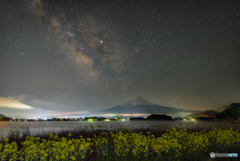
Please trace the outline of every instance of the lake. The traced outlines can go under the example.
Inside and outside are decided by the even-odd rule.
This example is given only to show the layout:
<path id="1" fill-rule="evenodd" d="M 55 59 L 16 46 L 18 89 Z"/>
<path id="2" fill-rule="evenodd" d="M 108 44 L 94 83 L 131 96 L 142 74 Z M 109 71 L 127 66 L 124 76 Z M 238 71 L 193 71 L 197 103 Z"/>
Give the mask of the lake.
<path id="1" fill-rule="evenodd" d="M 240 124 L 236 124 L 224 122 L 213 122 L 191 121 L 96 121 L 92 122 L 84 121 L 43 121 L 33 122 L 27 121 L 17 122 L 13 121 L 7 122 L 9 121 L 3 121 L 5 122 L 0 122 L 0 136 L 4 137 L 8 135 L 8 133 L 14 129 L 15 127 L 15 130 L 19 130 L 20 132 L 28 127 L 30 132 L 31 132 L 31 135 L 35 135 L 35 133 L 47 132 L 60 130 L 73 130 L 77 128 L 88 128 L 92 130 L 97 129 L 103 129 L 108 128 L 111 132 L 115 128 L 127 127 L 132 129 L 139 128 L 152 128 L 163 129 L 163 130 L 167 129 L 171 129 L 175 127 L 179 129 L 183 129 L 185 128 L 193 130 L 196 129 L 210 129 L 223 127 L 227 127 L 240 128 Z"/>

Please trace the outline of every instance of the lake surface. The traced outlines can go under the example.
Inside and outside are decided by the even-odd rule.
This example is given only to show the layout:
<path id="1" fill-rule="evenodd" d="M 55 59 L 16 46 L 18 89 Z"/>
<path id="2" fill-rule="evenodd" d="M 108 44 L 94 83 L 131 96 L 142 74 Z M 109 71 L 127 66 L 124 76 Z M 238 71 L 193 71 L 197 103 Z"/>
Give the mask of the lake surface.
<path id="1" fill-rule="evenodd" d="M 43 127 L 48 129 L 63 128 L 70 128 L 68 127 L 75 128 L 81 127 L 83 128 L 92 127 L 95 129 L 99 129 L 117 127 L 121 127 L 138 128 L 142 127 L 145 128 L 149 127 L 147 128 L 166 126 L 179 126 L 179 124 L 183 124 L 181 125 L 184 126 L 202 124 L 201 122 L 193 121 L 143 121 L 95 121 L 91 122 L 85 121 L 41 121 L 35 122 L 27 121 L 17 122 L 13 122 L 9 121 L 11 122 L 0 122 L 0 130 L 5 130 L 13 127 L 20 128 L 18 129 L 28 126 L 30 130 L 31 129 L 39 128 Z"/>
<path id="2" fill-rule="evenodd" d="M 6 136 L 12 131 L 16 130 L 20 131 L 20 133 L 26 129 L 28 126 L 30 133 L 31 131 L 31 135 L 33 135 L 37 133 L 55 131 L 60 130 L 72 130 L 80 128 L 88 128 L 92 130 L 99 129 L 103 129 L 107 128 L 110 130 L 114 130 L 114 128 L 128 127 L 133 129 L 138 128 L 154 128 L 166 130 L 167 129 L 171 129 L 175 127 L 179 129 L 183 129 L 185 128 L 193 130 L 196 129 L 210 129 L 224 127 L 235 127 L 240 128 L 240 124 L 225 123 L 215 122 L 190 121 L 96 121 L 92 122 L 84 121 L 43 121 L 35 122 L 27 121 L 17 122 L 13 121 L 7 122 L 9 121 L 3 121 L 5 122 L 0 122 L 0 137 Z"/>

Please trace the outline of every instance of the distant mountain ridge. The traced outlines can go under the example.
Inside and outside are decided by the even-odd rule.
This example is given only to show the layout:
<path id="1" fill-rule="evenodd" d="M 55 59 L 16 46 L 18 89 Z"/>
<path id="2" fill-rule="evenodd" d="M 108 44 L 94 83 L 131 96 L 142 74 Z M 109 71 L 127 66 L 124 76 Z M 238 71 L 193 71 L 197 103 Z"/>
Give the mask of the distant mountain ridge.
<path id="1" fill-rule="evenodd" d="M 146 113 L 151 114 L 155 113 L 162 114 L 176 114 L 182 112 L 202 112 L 200 111 L 179 109 L 171 107 L 163 106 L 152 103 L 149 101 L 145 99 L 140 96 L 136 96 L 124 103 L 118 105 L 111 108 L 95 112 L 94 114 L 104 114 L 102 113 L 109 114 L 139 114 Z"/>
<path id="2" fill-rule="evenodd" d="M 233 103 L 228 106 L 225 106 L 229 108 L 227 108 L 221 112 L 221 113 L 216 116 L 217 118 L 222 119 L 231 118 L 236 119 L 240 119 L 240 103 Z"/>
<path id="3" fill-rule="evenodd" d="M 2 114 L 0 114 L 0 118 L 8 118 L 8 117 Z"/>
<path id="4" fill-rule="evenodd" d="M 220 112 L 212 110 L 206 110 L 200 113 L 194 113 L 187 116 L 190 117 L 197 118 L 200 117 L 215 118 L 216 118 L 216 117 Z"/>
<path id="5" fill-rule="evenodd" d="M 222 112 L 227 109 L 229 108 L 240 107 L 240 103 L 232 103 L 226 106 L 215 109 L 215 111 Z"/>
<path id="6" fill-rule="evenodd" d="M 240 103 L 233 103 L 229 105 L 230 109 L 232 107 L 240 107 Z"/>

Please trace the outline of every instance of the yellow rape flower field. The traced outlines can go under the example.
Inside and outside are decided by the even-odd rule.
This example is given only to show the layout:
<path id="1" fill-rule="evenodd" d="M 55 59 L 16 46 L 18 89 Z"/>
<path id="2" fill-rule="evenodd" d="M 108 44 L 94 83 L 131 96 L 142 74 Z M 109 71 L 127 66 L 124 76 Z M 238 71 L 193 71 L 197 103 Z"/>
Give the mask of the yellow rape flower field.
<path id="1" fill-rule="evenodd" d="M 95 135 L 91 138 L 84 138 L 80 135 L 79 138 L 71 138 L 71 134 L 69 132 L 68 137 L 62 137 L 60 138 L 56 135 L 49 133 L 49 139 L 42 139 L 39 137 L 27 136 L 25 140 L 21 142 L 21 147 L 19 150 L 19 145 L 15 142 L 10 143 L 8 138 L 5 138 L 4 142 L 0 144 L 0 161 L 15 161 L 19 160 L 24 161 L 57 161 L 74 160 L 78 161 L 83 160 L 112 161 L 112 160 L 121 161 L 143 160 L 148 161 L 165 161 L 182 160 L 186 161 L 195 160 L 193 161 L 202 160 L 211 160 L 224 159 L 222 158 L 217 158 L 211 159 L 209 156 L 210 152 L 227 153 L 236 153 L 240 154 L 240 135 L 239 130 L 234 130 L 231 128 L 220 128 L 207 131 L 203 130 L 199 132 L 189 132 L 185 129 L 181 130 L 177 130 L 174 128 L 167 131 L 159 137 L 155 137 L 151 132 L 147 132 L 144 136 L 143 132 L 137 133 L 132 131 L 132 129 L 124 130 L 116 130 L 112 132 L 107 130 L 107 129 L 99 135 Z"/>

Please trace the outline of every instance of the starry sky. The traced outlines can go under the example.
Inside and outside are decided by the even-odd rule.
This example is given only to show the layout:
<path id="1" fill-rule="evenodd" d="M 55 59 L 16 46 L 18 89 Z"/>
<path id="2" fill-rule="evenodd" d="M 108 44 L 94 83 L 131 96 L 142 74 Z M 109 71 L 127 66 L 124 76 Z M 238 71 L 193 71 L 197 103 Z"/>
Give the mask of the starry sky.
<path id="1" fill-rule="evenodd" d="M 28 117 L 77 115 L 109 108 L 125 102 L 135 96 L 141 96 L 149 101 L 160 105 L 189 110 L 207 110 L 220 108 L 234 102 L 240 102 L 240 1 L 236 0 L 188 0 L 184 1 L 178 0 L 147 1 L 139 0 L 120 0 L 116 1 L 96 0 L 89 1 L 67 0 L 2 0 L 0 6 L 0 113 L 12 117 Z"/>

